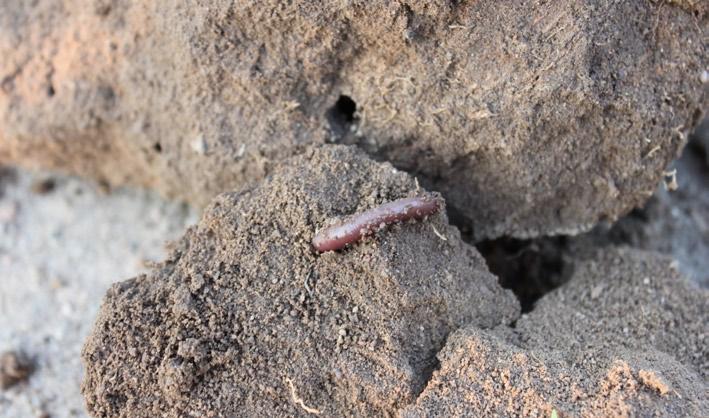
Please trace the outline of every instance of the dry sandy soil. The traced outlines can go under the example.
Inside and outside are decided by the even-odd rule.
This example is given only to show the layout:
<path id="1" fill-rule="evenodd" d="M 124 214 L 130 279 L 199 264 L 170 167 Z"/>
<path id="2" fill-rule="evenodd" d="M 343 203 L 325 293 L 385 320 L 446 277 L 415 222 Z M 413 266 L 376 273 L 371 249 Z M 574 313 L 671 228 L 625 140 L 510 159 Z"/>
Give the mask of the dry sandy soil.
<path id="1" fill-rule="evenodd" d="M 277 1 L 231 4 L 218 1 L 153 3 L 123 1 L 36 0 L 0 3 L 0 164 L 25 168 L 0 170 L 0 418 L 86 416 L 102 417 L 269 416 L 414 416 L 478 414 L 539 416 L 634 415 L 709 416 L 707 324 L 709 320 L 709 137 L 706 123 L 687 148 L 685 138 L 706 113 L 709 81 L 705 37 L 709 8 L 696 1 L 589 0 L 342 2 Z M 316 253 L 310 241 L 319 229 L 390 201 L 432 193 L 445 198 L 445 209 L 418 220 L 379 227 L 365 240 L 335 252 Z M 96 184 L 54 173 L 21 171 L 34 167 L 93 178 Z M 163 198 L 183 198 L 194 210 Z M 150 187 L 157 195 L 121 186 Z"/>

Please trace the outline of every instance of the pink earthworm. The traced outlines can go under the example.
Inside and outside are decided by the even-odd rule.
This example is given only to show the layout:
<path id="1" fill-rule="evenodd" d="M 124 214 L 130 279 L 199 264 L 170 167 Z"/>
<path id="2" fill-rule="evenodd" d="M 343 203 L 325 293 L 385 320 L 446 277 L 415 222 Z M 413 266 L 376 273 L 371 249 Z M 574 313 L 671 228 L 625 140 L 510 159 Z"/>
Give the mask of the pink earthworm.
<path id="1" fill-rule="evenodd" d="M 340 249 L 363 238 L 388 225 L 413 219 L 421 219 L 440 211 L 443 206 L 443 199 L 435 195 L 429 194 L 421 197 L 404 198 L 385 203 L 376 207 L 354 215 L 339 223 L 322 229 L 316 233 L 312 241 L 313 248 L 319 252 L 331 251 Z"/>

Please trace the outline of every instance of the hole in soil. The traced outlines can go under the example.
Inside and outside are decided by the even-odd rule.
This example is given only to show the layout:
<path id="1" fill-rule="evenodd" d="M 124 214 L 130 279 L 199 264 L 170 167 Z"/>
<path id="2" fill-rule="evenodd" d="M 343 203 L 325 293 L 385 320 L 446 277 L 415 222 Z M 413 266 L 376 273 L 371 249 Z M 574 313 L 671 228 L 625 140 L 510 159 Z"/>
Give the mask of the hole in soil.
<path id="1" fill-rule="evenodd" d="M 512 290 L 519 299 L 523 313 L 529 312 L 533 309 L 535 302 L 545 294 L 564 283 L 568 279 L 574 267 L 564 259 L 567 237 L 549 237 L 531 240 L 522 240 L 507 238 L 486 241 L 476 244 L 477 248 L 486 260 L 490 271 L 497 276 L 502 287 Z"/>
<path id="2" fill-rule="evenodd" d="M 334 134 L 339 137 L 344 136 L 348 131 L 350 126 L 355 120 L 355 113 L 357 109 L 356 103 L 353 99 L 346 95 L 341 95 L 336 102 L 327 112 L 326 117 Z"/>
<path id="3" fill-rule="evenodd" d="M 162 147 L 160 143 L 159 142 L 154 144 L 153 148 L 156 152 L 161 153 L 162 151 Z"/>
<path id="4" fill-rule="evenodd" d="M 422 361 L 421 368 L 421 381 L 414 390 L 416 399 L 418 398 L 428 385 L 432 378 L 434 373 L 440 369 L 441 365 L 438 355 L 447 343 L 449 335 L 451 334 L 447 333 L 430 357 Z M 418 368 L 415 364 L 413 368 Z"/>
<path id="5" fill-rule="evenodd" d="M 705 167 L 709 167 L 709 116 L 700 123 L 690 137 L 688 148 L 701 158 L 705 158 L 706 163 Z"/>
<path id="6" fill-rule="evenodd" d="M 433 376 L 433 373 L 439 370 L 441 366 L 440 362 L 436 356 L 445 345 L 445 340 L 444 343 L 439 347 L 438 351 L 431 360 L 430 363 L 423 368 L 421 374 L 422 381 L 420 386 L 415 389 L 415 396 L 418 397 L 426 388 L 430 382 Z"/>

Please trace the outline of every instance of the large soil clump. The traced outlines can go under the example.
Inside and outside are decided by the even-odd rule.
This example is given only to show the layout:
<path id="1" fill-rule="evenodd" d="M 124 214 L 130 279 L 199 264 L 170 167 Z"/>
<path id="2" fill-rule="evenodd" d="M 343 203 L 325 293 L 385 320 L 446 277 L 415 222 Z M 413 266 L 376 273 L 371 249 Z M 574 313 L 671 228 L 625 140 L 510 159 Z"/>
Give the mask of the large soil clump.
<path id="1" fill-rule="evenodd" d="M 86 380 L 83 388 L 90 413 L 97 417 L 273 416 L 344 415 L 366 416 L 391 415 L 416 399 L 436 365 L 435 357 L 449 333 L 465 325 L 488 328 L 509 324 L 519 316 L 519 304 L 510 291 L 502 290 L 475 249 L 462 242 L 456 228 L 449 226 L 443 212 L 419 223 L 407 223 L 377 232 L 376 236 L 343 251 L 316 255 L 309 244 L 314 232 L 330 218 L 351 214 L 391 200 L 423 193 L 412 178 L 387 164 L 375 163 L 353 148 L 335 146 L 311 149 L 280 168 L 255 189 L 221 195 L 209 205 L 200 223 L 177 242 L 170 258 L 152 273 L 115 285 L 107 294 L 92 335 L 85 346 Z"/>
<path id="2" fill-rule="evenodd" d="M 284 159 L 302 152 L 307 145 L 331 142 L 354 143 L 373 156 L 419 176 L 426 186 L 442 192 L 461 223 L 469 225 L 476 240 L 504 235 L 523 237 L 584 230 L 601 219 L 613 220 L 650 197 L 665 167 L 683 147 L 683 134 L 695 125 L 707 103 L 701 76 L 707 66 L 701 28 L 707 26 L 704 2 L 678 1 L 673 2 L 589 0 L 578 1 L 360 2 L 263 1 L 259 2 L 133 2 L 100 0 L 87 7 L 86 2 L 41 0 L 34 2 L 1 2 L 0 11 L 0 161 L 62 169 L 98 178 L 110 184 L 140 183 L 203 205 L 219 192 L 258 182 Z"/>

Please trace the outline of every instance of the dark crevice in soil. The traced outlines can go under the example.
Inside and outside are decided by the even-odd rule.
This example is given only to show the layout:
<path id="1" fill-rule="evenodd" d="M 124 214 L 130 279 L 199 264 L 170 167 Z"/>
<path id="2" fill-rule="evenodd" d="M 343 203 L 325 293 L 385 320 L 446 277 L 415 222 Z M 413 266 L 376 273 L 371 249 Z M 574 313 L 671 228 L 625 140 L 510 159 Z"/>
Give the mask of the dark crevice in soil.
<path id="1" fill-rule="evenodd" d="M 709 117 L 706 117 L 698 126 L 695 131 L 691 136 L 687 147 L 697 154 L 698 158 L 703 158 L 706 164 L 704 166 L 704 173 L 709 175 Z"/>
<path id="2" fill-rule="evenodd" d="M 658 251 L 660 247 L 655 247 L 647 242 L 659 214 L 658 206 L 663 204 L 653 197 L 644 207 L 635 209 L 612 225 L 600 224 L 587 233 L 574 236 L 559 236 L 522 240 L 504 237 L 499 239 L 484 241 L 474 244 L 485 259 L 491 272 L 497 276 L 502 287 L 512 290 L 519 299 L 523 314 L 532 311 L 537 300 L 567 282 L 573 273 L 576 263 L 589 259 L 600 249 L 610 246 L 628 246 Z"/>
<path id="3" fill-rule="evenodd" d="M 542 237 L 529 240 L 503 238 L 474 243 L 487 262 L 489 270 L 498 277 L 501 286 L 512 290 L 519 299 L 523 313 L 531 311 L 539 298 L 566 282 L 574 271 L 575 263 L 590 258 L 599 249 L 609 246 L 628 246 L 655 251 L 674 257 L 685 274 L 702 286 L 709 284 L 709 280 L 706 276 L 706 244 L 709 240 L 709 198 L 709 187 L 709 120 L 705 119 L 692 136 L 682 156 L 673 165 L 678 171 L 679 189 L 674 192 L 668 192 L 662 188 L 641 208 L 636 208 L 613 224 L 601 223 L 589 232 L 575 236 Z M 450 215 L 451 223 L 459 227 L 465 240 L 472 243 L 464 222 L 453 211 Z"/>
<path id="4" fill-rule="evenodd" d="M 490 271 L 497 276 L 502 287 L 512 290 L 519 299 L 523 314 L 531 311 L 536 301 L 545 294 L 562 284 L 570 277 L 574 266 L 565 257 L 565 249 L 568 238 L 562 236 L 529 240 L 521 240 L 509 238 L 503 238 L 481 242 L 476 247 L 486 260 Z"/>
<path id="5" fill-rule="evenodd" d="M 426 360 L 426 364 L 420 373 L 421 382 L 415 391 L 414 400 L 410 403 L 414 404 L 416 401 L 429 385 L 434 373 L 440 369 L 441 363 L 438 357 L 441 351 L 446 345 L 450 334 L 456 330 L 450 332 L 443 338 L 432 357 Z M 402 406 L 402 410 L 410 405 L 410 404 Z"/>
<path id="6" fill-rule="evenodd" d="M 520 240 L 504 237 L 499 239 L 474 243 L 487 262 L 491 272 L 497 276 L 502 286 L 512 290 L 519 298 L 523 313 L 531 311 L 536 301 L 547 293 L 568 281 L 577 263 L 592 257 L 597 250 L 610 246 L 627 246 L 659 252 L 674 258 L 685 275 L 703 287 L 709 286 L 708 262 L 709 234 L 709 151 L 709 118 L 705 118 L 692 135 L 681 157 L 672 164 L 677 170 L 679 189 L 671 193 L 661 187 L 641 208 L 636 208 L 613 224 L 601 223 L 589 232 L 575 236 L 542 237 L 529 240 Z M 458 226 L 466 239 L 466 225 L 453 211 L 449 216 L 452 224 Z"/>
<path id="7" fill-rule="evenodd" d="M 531 311 L 538 299 L 567 281 L 573 272 L 576 263 L 592 257 L 598 249 L 610 246 L 628 246 L 662 253 L 677 260 L 680 270 L 689 278 L 705 288 L 709 285 L 707 251 L 709 240 L 709 154 L 709 124 L 706 119 L 692 137 L 681 158 L 674 163 L 678 173 L 679 189 L 671 193 L 662 188 L 640 208 L 636 208 L 613 224 L 602 223 L 586 233 L 575 236 L 544 237 L 528 240 L 503 238 L 475 243 L 476 247 L 486 260 L 490 271 L 497 276 L 502 286 L 513 291 L 520 301 L 523 313 Z M 451 215 L 451 222 L 455 224 L 456 217 Z M 461 229 L 465 240 L 465 229 Z"/>
<path id="8" fill-rule="evenodd" d="M 477 249 L 486 260 L 489 270 L 497 276 L 502 287 L 512 290 L 519 300 L 523 314 L 532 311 L 537 300 L 568 281 L 574 271 L 576 262 L 590 258 L 598 249 L 613 245 L 635 245 L 639 233 L 651 219 L 646 209 L 640 208 L 634 210 L 612 226 L 607 224 L 600 224 L 589 232 L 575 236 L 556 236 L 522 240 L 506 237 L 474 243 Z"/>
<path id="9" fill-rule="evenodd" d="M 430 360 L 430 364 L 427 364 L 422 370 L 420 374 L 421 382 L 420 386 L 416 388 L 415 395 L 417 399 L 426 388 L 431 380 L 434 372 L 440 369 L 441 365 L 440 361 L 437 356 L 439 352 L 443 349 L 447 340 L 447 337 L 442 343 L 435 354 Z"/>

